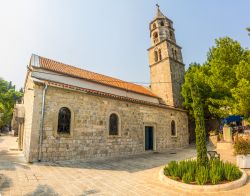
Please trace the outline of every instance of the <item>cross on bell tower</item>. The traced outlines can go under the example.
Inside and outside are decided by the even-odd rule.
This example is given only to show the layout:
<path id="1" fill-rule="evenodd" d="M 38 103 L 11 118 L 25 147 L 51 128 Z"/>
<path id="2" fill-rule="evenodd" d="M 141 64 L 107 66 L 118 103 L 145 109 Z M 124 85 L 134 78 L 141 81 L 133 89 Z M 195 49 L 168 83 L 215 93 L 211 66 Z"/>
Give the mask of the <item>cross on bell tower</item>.
<path id="1" fill-rule="evenodd" d="M 161 97 L 165 104 L 176 107 L 182 107 L 182 103 L 183 99 L 181 95 L 181 87 L 184 81 L 185 66 L 184 66 L 182 58 L 181 48 L 176 42 L 174 30 L 173 26 L 173 22 L 162 13 L 158 4 L 156 4 L 156 13 L 154 19 L 150 22 L 149 26 L 151 43 L 151 47 L 148 49 L 149 55 L 150 74 L 151 80 L 151 88 L 154 93 Z"/>

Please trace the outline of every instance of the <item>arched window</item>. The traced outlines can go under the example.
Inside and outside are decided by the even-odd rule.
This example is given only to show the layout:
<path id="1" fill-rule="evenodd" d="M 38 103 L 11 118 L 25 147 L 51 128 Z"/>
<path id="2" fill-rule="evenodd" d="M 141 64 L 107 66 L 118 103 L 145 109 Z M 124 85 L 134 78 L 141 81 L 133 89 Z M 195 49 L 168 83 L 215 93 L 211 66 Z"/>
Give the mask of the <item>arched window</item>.
<path id="1" fill-rule="evenodd" d="M 172 120 L 171 123 L 171 136 L 176 136 L 176 125 L 174 120 Z"/>
<path id="2" fill-rule="evenodd" d="M 156 32 L 153 34 L 153 38 L 156 39 L 158 38 L 158 33 Z"/>
<path id="3" fill-rule="evenodd" d="M 119 129 L 119 118 L 117 114 L 113 113 L 112 113 L 109 118 L 109 135 L 118 135 Z"/>
<path id="4" fill-rule="evenodd" d="M 59 111 L 58 118 L 58 130 L 57 128 L 58 133 L 70 133 L 70 126 L 71 118 L 71 114 L 70 110 L 66 107 L 62 107 Z"/>
<path id="5" fill-rule="evenodd" d="M 158 52 L 156 51 L 154 51 L 154 54 L 155 62 L 158 62 Z"/>
<path id="6" fill-rule="evenodd" d="M 153 37 L 154 43 L 158 42 L 158 33 L 156 32 L 154 32 Z"/>
<path id="7" fill-rule="evenodd" d="M 164 26 L 164 21 L 162 21 L 160 22 L 161 26 Z"/>
<path id="8" fill-rule="evenodd" d="M 159 59 L 161 62 L 162 58 L 161 49 L 158 50 L 159 55 Z"/>
<path id="9" fill-rule="evenodd" d="M 154 22 L 153 27 L 154 30 L 156 28 L 156 24 Z"/>

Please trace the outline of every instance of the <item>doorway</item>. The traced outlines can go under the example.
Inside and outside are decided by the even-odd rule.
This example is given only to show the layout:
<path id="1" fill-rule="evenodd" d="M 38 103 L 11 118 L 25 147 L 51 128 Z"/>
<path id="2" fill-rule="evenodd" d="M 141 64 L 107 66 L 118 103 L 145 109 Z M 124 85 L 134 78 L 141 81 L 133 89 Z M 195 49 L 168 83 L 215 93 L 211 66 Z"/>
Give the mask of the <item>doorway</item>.
<path id="1" fill-rule="evenodd" d="M 154 148 L 154 141 L 153 143 L 154 139 L 154 134 L 153 127 L 151 126 L 146 126 L 145 129 L 145 150 L 153 150 Z"/>

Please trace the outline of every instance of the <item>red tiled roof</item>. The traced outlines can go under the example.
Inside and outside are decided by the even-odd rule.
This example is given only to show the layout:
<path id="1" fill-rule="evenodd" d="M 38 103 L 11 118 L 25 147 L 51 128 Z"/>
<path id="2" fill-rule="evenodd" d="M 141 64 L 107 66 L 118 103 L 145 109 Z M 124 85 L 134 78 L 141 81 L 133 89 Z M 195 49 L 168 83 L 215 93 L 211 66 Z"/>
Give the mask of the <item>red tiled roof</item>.
<path id="1" fill-rule="evenodd" d="M 127 82 L 111 77 L 89 71 L 75 67 L 59 62 L 49 59 L 43 57 L 39 57 L 39 63 L 41 68 L 48 70 L 66 75 L 83 79 L 98 83 L 109 86 L 125 90 L 130 91 L 137 93 L 142 94 L 153 97 L 158 97 L 150 91 L 150 90 L 145 87 L 131 83 Z"/>

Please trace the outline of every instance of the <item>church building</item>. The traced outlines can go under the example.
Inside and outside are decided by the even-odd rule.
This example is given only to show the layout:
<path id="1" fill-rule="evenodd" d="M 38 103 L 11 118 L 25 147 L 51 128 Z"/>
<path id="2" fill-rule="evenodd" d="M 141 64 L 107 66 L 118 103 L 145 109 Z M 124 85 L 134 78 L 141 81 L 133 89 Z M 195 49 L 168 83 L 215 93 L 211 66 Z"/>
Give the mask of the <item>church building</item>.
<path id="1" fill-rule="evenodd" d="M 149 25 L 151 46 L 148 50 L 151 85 L 146 87 L 82 69 L 60 62 L 36 55 L 31 56 L 25 81 L 23 104 L 23 120 L 19 127 L 19 139 L 20 147 L 23 151 L 28 162 L 85 159 L 132 155 L 156 151 L 160 152 L 169 149 L 187 146 L 189 140 L 187 112 L 182 107 L 181 87 L 183 83 L 185 70 L 182 58 L 181 47 L 176 43 L 173 22 L 162 13 L 157 6 L 156 15 Z"/>

